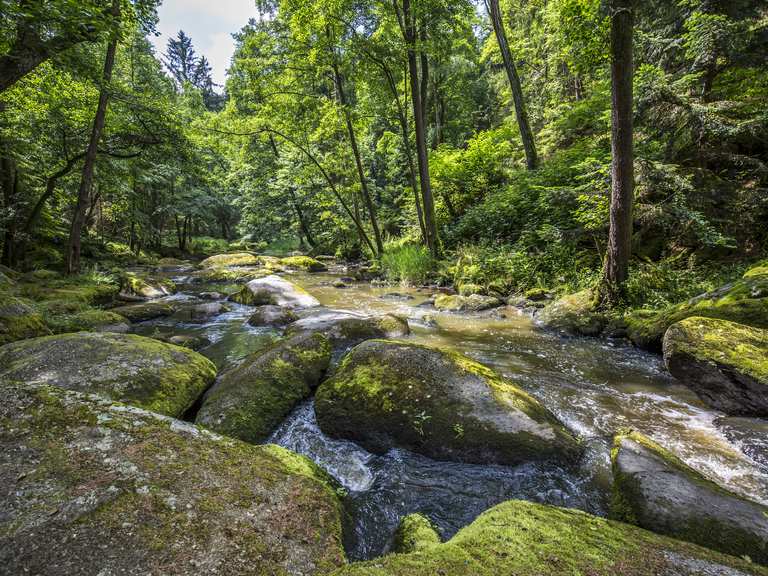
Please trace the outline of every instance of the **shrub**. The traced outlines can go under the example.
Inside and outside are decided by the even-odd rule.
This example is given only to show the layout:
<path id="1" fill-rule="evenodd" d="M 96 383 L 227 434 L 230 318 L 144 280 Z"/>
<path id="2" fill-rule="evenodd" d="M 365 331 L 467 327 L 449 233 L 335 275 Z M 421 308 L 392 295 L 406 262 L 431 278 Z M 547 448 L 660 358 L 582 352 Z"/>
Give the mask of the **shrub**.
<path id="1" fill-rule="evenodd" d="M 381 267 L 386 278 L 391 281 L 399 281 L 405 284 L 414 285 L 424 284 L 434 269 L 434 261 L 426 247 L 414 244 L 400 244 L 396 242 L 390 242 L 387 246 L 381 260 Z"/>

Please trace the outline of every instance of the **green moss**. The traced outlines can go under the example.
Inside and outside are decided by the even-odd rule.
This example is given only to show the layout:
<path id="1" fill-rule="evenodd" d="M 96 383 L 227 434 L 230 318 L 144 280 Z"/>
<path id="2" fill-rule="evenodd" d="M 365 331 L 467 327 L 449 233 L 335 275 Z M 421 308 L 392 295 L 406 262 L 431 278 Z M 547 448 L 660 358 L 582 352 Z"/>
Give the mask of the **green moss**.
<path id="1" fill-rule="evenodd" d="M 199 265 L 204 268 L 223 267 L 248 266 L 257 266 L 262 263 L 259 256 L 246 252 L 237 252 L 235 253 L 215 255 L 205 259 Z"/>
<path id="2" fill-rule="evenodd" d="M 163 279 L 151 278 L 145 275 L 139 275 L 131 272 L 123 274 L 121 278 L 121 291 L 127 294 L 140 296 L 146 298 L 155 298 L 175 293 L 177 289 L 176 285 L 169 279 Z"/>
<path id="3" fill-rule="evenodd" d="M 747 278 L 768 277 L 768 259 L 751 268 L 744 273 L 743 278 Z"/>
<path id="4" fill-rule="evenodd" d="M 87 331 L 106 326 L 111 326 L 124 324 L 128 324 L 128 320 L 124 317 L 113 312 L 96 309 L 89 309 L 78 312 L 58 314 L 45 317 L 45 321 L 52 333 L 57 334 L 82 331 Z"/>
<path id="5" fill-rule="evenodd" d="M 607 319 L 605 315 L 595 310 L 595 299 L 592 290 L 583 290 L 583 291 L 567 295 L 547 305 L 538 317 L 547 327 L 577 335 L 592 336 L 598 335 L 604 329 Z"/>
<path id="6" fill-rule="evenodd" d="M 31 301 L 10 296 L 0 294 L 0 345 L 25 339 L 45 335 L 50 333 L 42 317 L 35 309 Z"/>
<path id="7" fill-rule="evenodd" d="M 767 574 L 764 570 L 739 559 L 718 554 L 693 545 L 656 535 L 635 527 L 593 516 L 579 511 L 521 501 L 508 501 L 488 510 L 446 543 L 424 546 L 409 554 L 393 554 L 367 562 L 353 564 L 338 570 L 333 576 L 496 576 L 503 575 L 526 576 L 614 576 L 618 575 L 647 576 L 677 572 L 679 559 L 672 554 L 736 568 L 748 574 Z"/>
<path id="8" fill-rule="evenodd" d="M 275 295 L 267 290 L 259 290 L 253 291 L 246 285 L 241 288 L 239 292 L 229 297 L 229 300 L 241 304 L 249 306 L 276 305 L 277 301 Z"/>
<path id="9" fill-rule="evenodd" d="M 75 277 L 63 277 L 57 274 L 57 278 L 41 282 L 20 282 L 17 287 L 19 294 L 36 301 L 65 301 L 80 302 L 92 305 L 105 304 L 110 303 L 119 292 L 118 284 L 110 282 L 96 282 L 87 276 Z"/>
<path id="10" fill-rule="evenodd" d="M 392 550 L 398 553 L 409 553 L 442 543 L 440 537 L 435 527 L 428 518 L 420 514 L 412 514 L 403 518 L 395 534 Z"/>
<path id="11" fill-rule="evenodd" d="M 524 296 L 527 300 L 536 301 L 546 300 L 550 295 L 549 291 L 545 288 L 537 287 L 538 288 L 533 288 L 525 292 Z"/>
<path id="12" fill-rule="evenodd" d="M 218 267 L 210 267 L 195 274 L 196 277 L 201 278 L 204 283 L 236 283 L 247 282 L 254 279 L 261 278 L 272 273 L 268 270 L 252 270 L 232 269 L 216 266 Z"/>
<path id="13" fill-rule="evenodd" d="M 458 291 L 460 296 L 469 296 L 473 294 L 485 294 L 485 290 L 484 287 L 478 284 L 469 283 L 459 284 Z"/>
<path id="14" fill-rule="evenodd" d="M 435 298 L 434 305 L 438 310 L 454 311 L 458 311 L 462 309 L 463 298 L 458 295 L 454 295 L 440 294 Z"/>
<path id="15" fill-rule="evenodd" d="M 175 310 L 172 305 L 158 302 L 146 302 L 148 303 L 132 304 L 118 307 L 111 310 L 113 313 L 118 314 L 131 322 L 139 322 L 146 321 L 165 316 L 169 316 L 173 314 Z"/>
<path id="16" fill-rule="evenodd" d="M 325 265 L 317 260 L 308 256 L 293 256 L 280 259 L 280 264 L 290 269 L 297 269 L 312 272 L 321 272 L 327 269 Z"/>

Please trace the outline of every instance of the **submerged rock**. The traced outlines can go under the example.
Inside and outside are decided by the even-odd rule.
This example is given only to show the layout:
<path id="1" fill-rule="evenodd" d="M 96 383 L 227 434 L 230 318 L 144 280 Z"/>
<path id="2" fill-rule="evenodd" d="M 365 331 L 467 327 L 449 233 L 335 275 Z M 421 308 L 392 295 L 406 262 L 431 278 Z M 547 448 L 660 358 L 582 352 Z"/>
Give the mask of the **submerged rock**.
<path id="1" fill-rule="evenodd" d="M 316 412 L 319 425 L 326 434 L 356 441 L 371 452 L 383 453 L 394 447 L 403 447 L 433 458 L 478 463 L 512 464 L 550 458 L 575 459 L 579 451 L 578 443 L 559 421 L 535 399 L 489 369 L 459 354 L 402 342 L 370 340 L 353 349 L 344 359 L 334 376 L 319 387 L 316 397 Z"/>
<path id="2" fill-rule="evenodd" d="M 132 304 L 111 309 L 111 312 L 118 314 L 133 323 L 146 321 L 161 317 L 172 315 L 175 310 L 172 305 L 158 302 L 150 302 L 146 303 Z"/>
<path id="3" fill-rule="evenodd" d="M 181 416 L 212 383 L 216 373 L 214 365 L 204 357 L 189 350 L 136 335 L 80 332 L 73 334 L 42 337 L 15 343 L 0 347 L 0 379 L 50 385 L 68 389 L 99 394 L 170 416 Z"/>
<path id="4" fill-rule="evenodd" d="M 453 295 L 440 294 L 434 300 L 434 307 L 439 310 L 455 312 L 477 312 L 502 306 L 503 302 L 499 299 L 492 296 L 485 296 L 478 294 L 473 294 L 469 296 Z"/>
<path id="5" fill-rule="evenodd" d="M 329 364 L 331 352 L 327 339 L 319 334 L 304 333 L 278 342 L 265 351 L 261 351 L 248 357 L 240 366 L 222 375 L 206 396 L 196 418 L 196 423 L 229 436 L 254 443 L 265 440 L 276 426 L 283 420 L 298 403 L 308 397 L 320 381 Z"/>
<path id="6" fill-rule="evenodd" d="M 736 556 L 748 556 L 757 563 L 768 564 L 768 508 L 729 492 L 686 465 L 677 457 L 640 433 L 632 432 L 616 436 L 612 455 L 614 486 L 613 515 L 617 518 L 656 532 L 698 544 Z"/>
<path id="7" fill-rule="evenodd" d="M 264 305 L 257 307 L 249 319 L 248 324 L 258 327 L 263 326 L 284 326 L 296 321 L 298 317 L 292 309 L 274 305 Z"/>
<path id="8" fill-rule="evenodd" d="M 583 291 L 565 296 L 552 302 L 542 309 L 537 318 L 546 327 L 573 335 L 596 336 L 600 334 L 605 327 L 607 322 L 606 316 L 595 310 L 594 293 L 590 290 Z"/>
<path id="9" fill-rule="evenodd" d="M 688 543 L 657 535 L 633 526 L 596 517 L 580 511 L 528 502 L 512 500 L 498 505 L 485 512 L 444 544 L 419 539 L 414 551 L 407 554 L 392 554 L 370 561 L 351 564 L 334 572 L 334 576 L 513 576 L 563 576 L 567 575 L 614 576 L 737 576 L 765 574 L 763 569 L 740 559 L 717 553 Z"/>
<path id="10" fill-rule="evenodd" d="M 232 301 L 242 304 L 254 306 L 269 305 L 276 305 L 296 309 L 307 308 L 319 306 L 319 301 L 300 287 L 287 280 L 276 275 L 271 275 L 266 277 L 250 281 L 236 294 L 230 297 Z"/>
<path id="11" fill-rule="evenodd" d="M 707 404 L 730 415 L 768 416 L 768 330 L 751 327 L 728 321 L 709 318 L 692 317 L 673 324 L 665 334 L 663 348 L 665 364 L 671 374 L 694 390 Z"/>
<path id="12" fill-rule="evenodd" d="M 5 294 L 0 293 L 0 345 L 29 338 L 51 334 L 42 317 L 33 306 L 32 302 Z"/>
<path id="13" fill-rule="evenodd" d="M 0 572 L 4 574 L 39 574 L 67 576 L 172 574 L 182 576 L 206 574 L 278 574 L 300 576 L 330 572 L 345 562 L 341 539 L 341 507 L 329 478 L 307 459 L 275 446 L 253 446 L 212 434 L 193 425 L 94 397 L 54 388 L 2 383 L 0 421 L 4 422 L 0 460 Z"/>
<path id="14" fill-rule="evenodd" d="M 204 260 L 199 264 L 203 268 L 229 267 L 242 266 L 259 266 L 261 261 L 259 256 L 248 252 L 235 252 L 237 253 L 221 254 L 212 256 Z"/>
<path id="15" fill-rule="evenodd" d="M 291 269 L 301 270 L 309 272 L 323 272 L 327 270 L 327 267 L 321 262 L 309 256 L 290 256 L 279 260 L 280 264 L 286 268 Z"/>

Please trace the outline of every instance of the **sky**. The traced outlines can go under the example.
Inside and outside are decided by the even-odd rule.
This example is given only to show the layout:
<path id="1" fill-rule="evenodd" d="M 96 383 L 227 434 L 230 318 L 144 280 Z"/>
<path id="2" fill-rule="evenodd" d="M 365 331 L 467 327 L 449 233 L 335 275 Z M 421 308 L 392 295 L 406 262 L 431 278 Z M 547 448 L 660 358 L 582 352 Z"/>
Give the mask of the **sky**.
<path id="1" fill-rule="evenodd" d="M 168 39 L 175 36 L 179 30 L 184 30 L 192 39 L 197 56 L 205 55 L 212 67 L 214 82 L 220 85 L 224 84 L 227 69 L 234 51 L 234 41 L 231 35 L 239 30 L 248 22 L 249 18 L 259 16 L 255 4 L 255 0 L 164 0 L 158 11 L 159 19 L 157 30 L 161 35 L 153 39 L 158 56 L 165 52 Z"/>

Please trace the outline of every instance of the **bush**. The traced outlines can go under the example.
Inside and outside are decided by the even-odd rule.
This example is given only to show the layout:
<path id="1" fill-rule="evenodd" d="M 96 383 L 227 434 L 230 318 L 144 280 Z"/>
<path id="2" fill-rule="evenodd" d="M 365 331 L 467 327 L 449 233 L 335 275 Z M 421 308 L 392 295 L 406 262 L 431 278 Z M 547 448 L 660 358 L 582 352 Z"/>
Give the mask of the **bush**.
<path id="1" fill-rule="evenodd" d="M 189 244 L 189 250 L 191 253 L 205 255 L 213 255 L 227 252 L 229 249 L 229 242 L 226 240 L 221 238 L 203 237 L 196 237 L 191 240 Z"/>
<path id="2" fill-rule="evenodd" d="M 390 242 L 385 248 L 385 252 L 381 259 L 381 267 L 386 278 L 391 281 L 398 281 L 410 285 L 419 285 L 425 283 L 435 268 L 434 261 L 427 248 L 421 245 L 411 244 L 401 244 L 397 242 Z"/>

